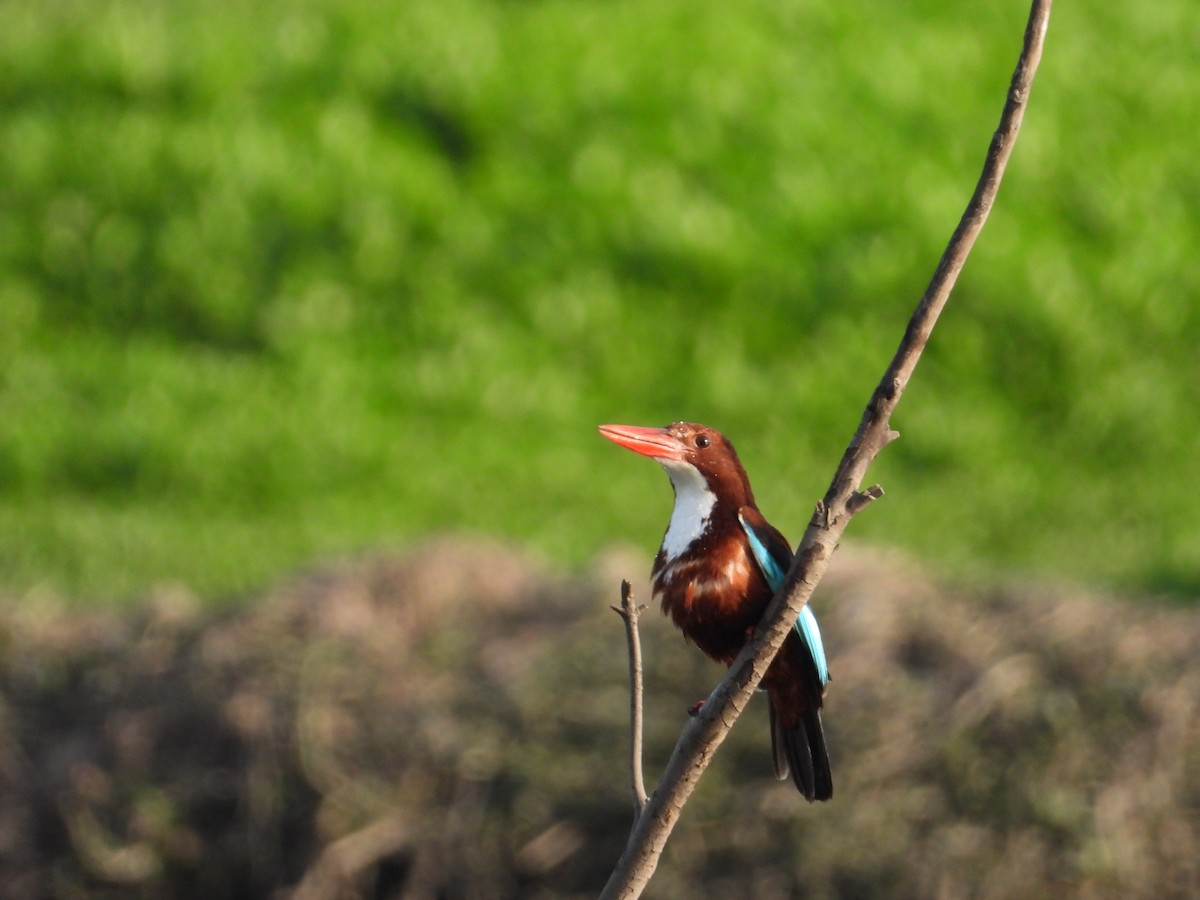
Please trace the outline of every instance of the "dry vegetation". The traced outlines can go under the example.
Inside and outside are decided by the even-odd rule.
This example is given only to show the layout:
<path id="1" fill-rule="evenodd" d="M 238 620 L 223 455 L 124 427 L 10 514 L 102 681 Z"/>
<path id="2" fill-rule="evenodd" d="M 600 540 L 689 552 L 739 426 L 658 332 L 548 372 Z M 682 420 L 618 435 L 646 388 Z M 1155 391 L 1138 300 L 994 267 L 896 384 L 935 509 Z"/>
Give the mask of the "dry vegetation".
<path id="1" fill-rule="evenodd" d="M 622 846 L 630 818 L 626 765 L 625 643 L 619 620 L 608 610 L 621 576 L 643 571 L 646 561 L 614 552 L 586 579 L 562 581 L 504 548 L 446 539 L 402 557 L 359 561 L 301 577 L 257 602 L 217 616 L 197 610 L 184 593 L 163 592 L 139 614 L 53 614 L 27 603 L 0 618 L 0 894 L 6 897 L 523 897 L 595 895 Z M 838 793 L 831 804 L 813 808 L 770 778 L 765 717 L 750 711 L 690 803 L 651 889 L 655 897 L 758 897 L 1180 897 L 1200 894 L 1200 620 L 1195 610 L 1134 607 L 1068 592 L 1017 588 L 968 593 L 947 590 L 905 562 L 885 555 L 842 552 L 816 601 L 832 656 L 833 682 L 826 715 Z M 688 703 L 703 695 L 719 675 L 655 616 L 645 618 L 649 772 L 664 760 Z"/>

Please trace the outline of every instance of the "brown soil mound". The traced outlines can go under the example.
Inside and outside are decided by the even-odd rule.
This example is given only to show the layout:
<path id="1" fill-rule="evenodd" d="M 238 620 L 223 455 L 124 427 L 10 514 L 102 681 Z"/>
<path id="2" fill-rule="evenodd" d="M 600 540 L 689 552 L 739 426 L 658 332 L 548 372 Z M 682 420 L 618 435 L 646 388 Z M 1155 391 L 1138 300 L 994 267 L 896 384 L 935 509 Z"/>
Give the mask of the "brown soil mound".
<path id="1" fill-rule="evenodd" d="M 646 561 L 612 554 L 589 580 L 558 581 L 507 548 L 445 539 L 398 558 L 362 561 L 304 577 L 232 613 L 202 613 L 181 594 L 164 594 L 135 615 L 55 615 L 23 603 L 0 619 L 0 897 L 594 897 L 618 855 L 630 824 L 625 639 L 613 612 L 619 578 L 644 572 Z M 656 897 L 1183 897 L 1200 895 L 1200 614 L 1034 589 L 955 594 L 889 555 L 842 552 L 816 601 L 834 672 L 825 716 L 837 787 L 832 803 L 812 807 L 771 777 L 765 713 L 752 708 L 710 768 L 677 829 L 649 892 Z M 647 660 L 647 771 L 665 762 L 689 703 L 707 693 L 720 674 L 655 615 L 642 626 Z"/>

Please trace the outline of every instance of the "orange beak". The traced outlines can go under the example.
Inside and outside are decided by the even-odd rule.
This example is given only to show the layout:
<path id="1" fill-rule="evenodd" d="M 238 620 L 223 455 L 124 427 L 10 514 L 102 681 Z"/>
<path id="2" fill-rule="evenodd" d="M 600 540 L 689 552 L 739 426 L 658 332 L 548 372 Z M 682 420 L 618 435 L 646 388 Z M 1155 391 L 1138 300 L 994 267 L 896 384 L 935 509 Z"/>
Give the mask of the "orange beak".
<path id="1" fill-rule="evenodd" d="M 680 441 L 666 428 L 655 428 L 621 425 L 601 425 L 597 428 L 603 436 L 617 444 L 641 455 L 657 459 L 684 460 L 685 445 Z"/>

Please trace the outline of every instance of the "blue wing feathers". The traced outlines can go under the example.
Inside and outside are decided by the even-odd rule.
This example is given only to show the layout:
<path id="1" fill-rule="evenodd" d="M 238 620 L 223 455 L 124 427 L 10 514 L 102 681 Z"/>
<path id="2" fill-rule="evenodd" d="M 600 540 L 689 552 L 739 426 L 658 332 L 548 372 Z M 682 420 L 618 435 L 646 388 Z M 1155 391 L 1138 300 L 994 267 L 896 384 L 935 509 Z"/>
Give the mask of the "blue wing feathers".
<path id="1" fill-rule="evenodd" d="M 751 549 L 757 563 L 772 590 L 778 591 L 786 575 L 786 567 L 782 565 L 777 555 L 770 552 L 763 538 L 743 514 L 739 513 L 739 521 L 748 538 Z M 830 679 L 827 661 L 817 620 L 810 607 L 806 604 L 802 609 L 794 627 L 812 657 L 822 686 L 827 685 Z M 790 548 L 787 552 L 790 558 Z"/>
<path id="2" fill-rule="evenodd" d="M 756 561 L 772 590 L 777 591 L 782 584 L 786 573 L 775 558 L 768 551 L 761 538 L 740 514 L 739 520 L 747 536 Z"/>
<path id="3" fill-rule="evenodd" d="M 816 618 L 808 604 L 805 604 L 794 626 L 811 653 L 816 666 L 819 678 L 822 686 L 827 685 L 830 679 L 827 661 L 820 632 Z"/>

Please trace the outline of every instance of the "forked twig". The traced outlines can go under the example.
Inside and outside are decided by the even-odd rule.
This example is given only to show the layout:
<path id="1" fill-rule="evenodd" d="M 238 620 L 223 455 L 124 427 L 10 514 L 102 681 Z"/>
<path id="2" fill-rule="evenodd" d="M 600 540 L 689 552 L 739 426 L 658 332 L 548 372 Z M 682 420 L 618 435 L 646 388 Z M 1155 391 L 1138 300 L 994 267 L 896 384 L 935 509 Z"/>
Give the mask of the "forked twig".
<path id="1" fill-rule="evenodd" d="M 880 451 L 899 435 L 890 428 L 890 418 L 994 202 L 1007 161 L 1014 146 L 1043 47 L 1052 0 L 1033 0 L 1022 48 L 1003 111 L 973 195 L 909 323 L 901 343 L 871 399 L 823 500 L 819 502 L 785 581 L 767 611 L 754 639 L 745 646 L 698 715 L 686 726 L 667 765 L 659 785 L 636 820 L 625 849 L 600 898 L 637 898 L 651 878 L 669 835 L 697 781 L 744 707 L 825 571 L 840 538 L 852 516 L 883 493 L 874 488 L 859 490 L 868 467 Z"/>

